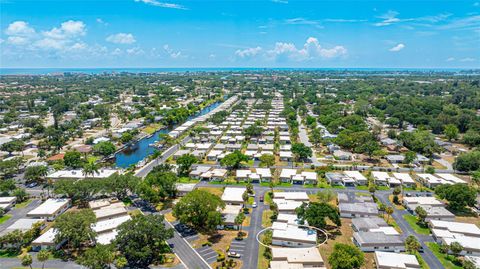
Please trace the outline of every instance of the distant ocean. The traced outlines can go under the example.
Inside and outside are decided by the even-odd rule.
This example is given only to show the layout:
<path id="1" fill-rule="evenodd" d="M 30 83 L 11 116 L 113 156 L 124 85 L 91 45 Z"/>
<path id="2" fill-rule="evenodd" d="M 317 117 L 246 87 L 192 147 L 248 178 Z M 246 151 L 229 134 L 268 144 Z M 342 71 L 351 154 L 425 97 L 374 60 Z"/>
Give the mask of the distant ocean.
<path id="1" fill-rule="evenodd" d="M 432 68 L 431 69 L 427 68 L 0 68 L 0 75 L 43 75 L 65 73 L 82 73 L 86 74 L 117 73 L 125 72 L 130 73 L 174 73 L 197 72 L 223 72 L 246 71 L 335 71 L 380 72 L 384 71 L 389 72 L 396 72 L 394 71 L 404 72 L 408 71 L 415 72 L 452 72 L 476 70 L 478 73 L 478 69 Z"/>

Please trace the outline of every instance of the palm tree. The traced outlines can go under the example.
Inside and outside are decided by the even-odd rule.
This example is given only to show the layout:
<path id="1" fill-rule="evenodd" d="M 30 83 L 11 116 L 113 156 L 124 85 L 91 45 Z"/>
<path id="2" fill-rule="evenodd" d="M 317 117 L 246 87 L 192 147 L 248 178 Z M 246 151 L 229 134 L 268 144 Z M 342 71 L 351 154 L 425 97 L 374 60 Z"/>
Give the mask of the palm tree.
<path id="1" fill-rule="evenodd" d="M 94 173 L 99 173 L 99 168 L 100 168 L 94 160 L 90 160 L 84 165 L 83 170 L 83 174 L 85 177 L 85 178 L 89 176 L 87 175 L 92 175 L 92 177 L 96 174 Z"/>
<path id="2" fill-rule="evenodd" d="M 393 213 L 394 211 L 393 207 L 389 207 L 391 206 L 387 207 L 385 211 L 387 214 L 387 224 L 389 221 L 390 217 Z"/>
<path id="3" fill-rule="evenodd" d="M 44 269 L 45 262 L 49 259 L 50 253 L 49 251 L 45 250 L 40 250 L 37 255 L 37 260 L 40 262 L 42 262 L 42 269 Z"/>

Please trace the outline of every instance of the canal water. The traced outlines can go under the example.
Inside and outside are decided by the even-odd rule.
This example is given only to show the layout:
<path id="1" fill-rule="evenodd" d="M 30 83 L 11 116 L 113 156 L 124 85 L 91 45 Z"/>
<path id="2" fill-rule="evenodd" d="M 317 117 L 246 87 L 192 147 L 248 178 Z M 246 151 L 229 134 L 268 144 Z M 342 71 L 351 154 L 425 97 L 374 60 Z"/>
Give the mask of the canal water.
<path id="1" fill-rule="evenodd" d="M 117 167 L 126 168 L 136 164 L 147 157 L 155 152 L 155 148 L 149 145 L 161 140 L 159 137 L 160 134 L 166 134 L 178 126 L 173 126 L 168 128 L 167 128 L 156 131 L 152 136 L 143 138 L 134 144 L 126 148 L 120 152 L 115 155 L 115 162 Z M 200 111 L 189 117 L 187 121 L 206 114 L 219 106 L 224 102 L 218 101 L 204 108 Z"/>

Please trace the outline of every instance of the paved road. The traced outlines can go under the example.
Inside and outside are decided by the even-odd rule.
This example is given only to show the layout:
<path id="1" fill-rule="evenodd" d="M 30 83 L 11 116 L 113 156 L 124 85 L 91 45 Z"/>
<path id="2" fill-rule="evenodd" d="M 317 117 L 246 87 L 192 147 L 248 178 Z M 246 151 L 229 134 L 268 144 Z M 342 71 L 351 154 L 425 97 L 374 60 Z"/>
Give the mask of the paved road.
<path id="1" fill-rule="evenodd" d="M 259 201 L 259 197 L 264 196 L 266 191 L 266 189 L 258 187 L 254 187 L 255 195 L 256 193 L 255 200 L 257 204 L 257 208 L 253 208 L 251 215 L 250 225 L 247 230 L 248 232 L 248 238 L 245 239 L 246 245 L 242 260 L 245 262 L 243 268 L 257 268 L 258 260 L 259 244 L 256 239 L 256 236 L 262 228 L 262 215 L 264 210 L 269 208 L 264 203 Z"/>
<path id="2" fill-rule="evenodd" d="M 167 242 L 174 245 L 173 252 L 178 256 L 184 266 L 189 269 L 212 269 L 210 266 L 188 242 L 176 231 L 171 223 L 165 220 L 164 221 L 165 225 L 174 229 L 174 237 Z M 161 213 L 156 213 L 159 214 Z"/>
<path id="3" fill-rule="evenodd" d="M 436 257 L 430 250 L 425 243 L 428 242 L 434 242 L 434 239 L 429 235 L 425 235 L 417 234 L 403 217 L 405 215 L 410 215 L 406 210 L 397 210 L 393 204 L 389 201 L 388 196 L 392 193 L 388 192 L 381 192 L 376 195 L 381 202 L 394 208 L 394 212 L 392 216 L 402 231 L 401 236 L 402 240 L 405 240 L 408 235 L 414 235 L 419 241 L 424 250 L 424 253 L 421 253 L 422 259 L 423 258 L 430 268 L 445 268 Z"/>
<path id="4" fill-rule="evenodd" d="M 316 156 L 315 147 L 313 147 L 313 145 L 309 140 L 308 133 L 305 126 L 302 122 L 301 118 L 297 112 L 297 121 L 299 124 L 299 133 L 298 133 L 301 144 L 302 143 L 306 146 L 311 148 L 313 152 L 312 157 L 309 158 L 314 166 L 323 166 L 327 164 L 325 164 L 318 161 Z"/>
<path id="5" fill-rule="evenodd" d="M 27 213 L 35 208 L 41 204 L 41 200 L 35 199 L 36 200 L 32 200 L 32 202 L 25 207 L 23 208 L 12 208 L 7 214 L 11 215 L 12 217 L 6 221 L 1 224 L 0 225 L 0 231 L 2 231 L 19 219 L 24 218 L 25 218 Z"/>

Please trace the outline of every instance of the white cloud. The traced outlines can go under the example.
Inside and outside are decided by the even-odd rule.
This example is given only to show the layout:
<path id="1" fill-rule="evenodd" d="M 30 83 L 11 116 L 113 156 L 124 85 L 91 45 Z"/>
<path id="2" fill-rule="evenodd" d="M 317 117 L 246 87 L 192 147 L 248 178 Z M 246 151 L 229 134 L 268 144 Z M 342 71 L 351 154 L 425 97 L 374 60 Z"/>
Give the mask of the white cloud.
<path id="1" fill-rule="evenodd" d="M 96 21 L 98 23 L 106 26 L 109 24 L 106 22 L 102 20 L 104 19 L 99 18 L 97 18 Z"/>
<path id="2" fill-rule="evenodd" d="M 446 59 L 447 62 L 451 62 L 456 60 L 455 59 L 454 57 L 450 57 Z"/>
<path id="3" fill-rule="evenodd" d="M 400 43 L 395 46 L 389 49 L 389 51 L 393 52 L 397 52 L 405 48 L 405 45 L 402 43 Z"/>
<path id="4" fill-rule="evenodd" d="M 241 58 L 247 58 L 256 56 L 262 49 L 261 47 L 257 46 L 258 47 L 250 48 L 249 48 L 241 50 L 240 49 L 235 51 L 235 55 Z"/>
<path id="5" fill-rule="evenodd" d="M 363 19 L 327 19 L 323 20 L 326 22 L 339 23 L 353 23 L 362 22 L 366 22 L 369 20 Z"/>
<path id="6" fill-rule="evenodd" d="M 383 20 L 379 22 L 374 24 L 376 26 L 387 26 L 396 23 L 400 22 L 401 20 L 398 18 L 397 17 L 399 13 L 391 10 L 389 11 L 383 15 L 378 17 L 379 18 Z"/>
<path id="7" fill-rule="evenodd" d="M 164 8 L 179 9 L 183 10 L 187 10 L 187 8 L 181 5 L 172 3 L 160 2 L 156 0 L 133 0 L 136 2 L 141 2 L 150 5 Z"/>
<path id="8" fill-rule="evenodd" d="M 11 36 L 7 38 L 7 43 L 14 45 L 24 45 L 28 43 L 29 41 L 29 39 L 25 37 L 19 36 Z"/>
<path id="9" fill-rule="evenodd" d="M 121 49 L 119 48 L 115 48 L 111 53 L 111 54 L 116 56 L 117 55 L 121 55 L 123 53 Z"/>
<path id="10" fill-rule="evenodd" d="M 64 33 L 65 34 L 69 36 L 81 36 L 85 35 L 86 31 L 84 22 L 80 21 L 76 21 L 68 20 L 70 21 L 63 22 L 61 25 L 61 29 Z"/>
<path id="11" fill-rule="evenodd" d="M 106 39 L 106 41 L 113 43 L 120 44 L 131 44 L 136 42 L 136 41 L 133 35 L 129 33 L 119 33 L 108 36 Z"/>
<path id="12" fill-rule="evenodd" d="M 10 23 L 5 32 L 7 35 L 16 36 L 30 36 L 34 34 L 35 34 L 35 30 L 29 26 L 27 22 L 23 21 L 17 21 Z"/>
<path id="13" fill-rule="evenodd" d="M 467 57 L 459 60 L 461 61 L 459 62 L 473 62 L 477 60 L 475 58 Z"/>
<path id="14" fill-rule="evenodd" d="M 127 49 L 126 52 L 128 55 L 141 55 L 145 53 L 141 48 L 137 47 L 129 49 Z"/>
<path id="15" fill-rule="evenodd" d="M 187 57 L 180 52 L 182 51 L 175 51 L 167 44 L 166 43 L 163 47 L 164 50 L 170 57 L 175 59 L 180 58 Z"/>
<path id="16" fill-rule="evenodd" d="M 55 27 L 53 28 L 49 31 L 43 31 L 42 34 L 43 35 L 47 38 L 62 40 L 79 37 L 80 36 L 84 36 L 86 33 L 86 26 L 84 22 L 80 21 L 74 21 L 70 20 L 62 23 L 61 24 L 59 28 Z"/>
<path id="17" fill-rule="evenodd" d="M 274 59 L 282 61 L 282 60 L 303 61 L 317 59 L 324 59 L 337 57 L 346 55 L 348 51 L 345 47 L 337 45 L 331 48 L 323 48 L 319 43 L 318 39 L 313 37 L 309 37 L 303 46 L 303 48 L 299 49 L 292 43 L 277 42 L 272 50 L 267 51 L 267 56 Z"/>

